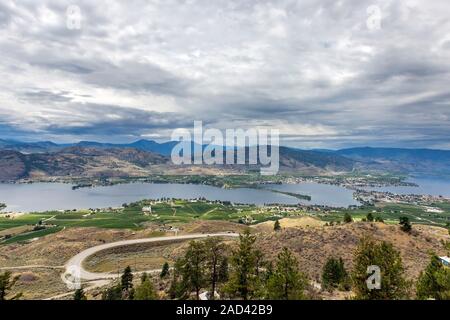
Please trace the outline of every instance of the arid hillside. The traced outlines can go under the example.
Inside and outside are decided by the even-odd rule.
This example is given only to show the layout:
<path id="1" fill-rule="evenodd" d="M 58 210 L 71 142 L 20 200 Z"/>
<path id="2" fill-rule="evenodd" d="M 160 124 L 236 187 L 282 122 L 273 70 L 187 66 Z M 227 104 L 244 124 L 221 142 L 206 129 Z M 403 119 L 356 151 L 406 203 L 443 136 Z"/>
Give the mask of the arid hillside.
<path id="1" fill-rule="evenodd" d="M 260 165 L 236 165 L 232 164 L 226 165 L 173 165 L 169 156 L 132 147 L 104 146 L 86 143 L 86 145 L 78 145 L 45 152 L 27 153 L 13 149 L 3 149 L 0 144 L 0 181 L 15 181 L 21 179 L 34 179 L 56 177 L 140 177 L 158 173 L 187 175 L 194 174 L 231 174 L 257 169 Z M 353 170 L 355 162 L 342 156 L 318 152 L 298 150 L 282 147 L 280 151 L 280 170 L 284 172 L 301 172 L 312 175 L 342 172 L 349 172 Z"/>
<path id="2" fill-rule="evenodd" d="M 25 154 L 15 151 L 0 151 L 0 181 L 6 181 L 17 180 L 23 178 L 64 176 L 79 177 L 105 177 L 128 176 L 143 176 L 149 174 L 149 169 L 153 166 L 168 162 L 168 159 L 161 155 L 130 148 L 126 149 L 107 149 L 76 147 L 70 147 L 54 153 L 45 153 Z"/>
<path id="3" fill-rule="evenodd" d="M 450 239 L 446 229 L 435 227 L 414 225 L 412 234 L 403 233 L 397 225 L 361 222 L 335 226 L 325 226 L 322 222 L 310 217 L 281 219 L 282 231 L 273 232 L 273 223 L 266 222 L 250 228 L 257 237 L 257 245 L 263 252 L 266 259 L 274 259 L 284 246 L 292 250 L 298 259 L 300 269 L 319 284 L 322 270 L 328 256 L 342 257 L 348 270 L 352 268 L 354 251 L 361 237 L 369 235 L 378 240 L 390 241 L 401 253 L 408 277 L 415 280 L 429 262 L 429 253 L 434 252 L 441 255 L 449 254 L 443 244 Z M 14 244 L 2 246 L 0 252 L 0 268 L 20 266 L 24 268 L 14 269 L 14 274 L 20 277 L 15 290 L 23 293 L 26 299 L 46 298 L 56 296 L 69 291 L 60 280 L 61 268 L 70 258 L 83 250 L 96 245 L 127 239 L 133 239 L 169 235 L 174 233 L 162 231 L 158 224 L 148 224 L 145 229 L 139 231 L 90 228 L 69 228 L 26 244 Z M 124 247 L 99 253 L 87 262 L 87 267 L 93 270 L 111 271 L 130 265 L 139 270 L 146 270 L 158 267 L 165 261 L 172 262 L 185 251 L 187 241 L 159 246 L 136 246 Z M 225 232 L 242 232 L 246 227 L 237 223 L 214 221 L 197 221 L 179 225 L 179 234 Z M 330 298 L 346 298 L 338 292 Z M 24 267 L 37 265 L 48 267 L 46 268 Z M 234 248 L 234 241 L 229 240 L 229 244 Z M 323 292 L 323 298 L 328 294 Z"/>
<path id="4" fill-rule="evenodd" d="M 299 223 L 297 227 L 291 222 L 294 227 L 287 227 L 277 232 L 271 231 L 267 233 L 267 228 L 256 227 L 261 231 L 257 239 L 258 244 L 270 258 L 274 258 L 283 247 L 287 247 L 293 251 L 298 258 L 302 270 L 315 280 L 320 280 L 323 265 L 329 256 L 342 257 L 347 268 L 351 269 L 353 262 L 353 254 L 361 237 L 370 236 L 377 240 L 391 242 L 396 249 L 400 250 L 404 265 L 407 271 L 407 277 L 414 280 L 429 262 L 429 253 L 434 252 L 442 255 L 447 254 L 443 242 L 450 241 L 447 229 L 428 226 L 414 225 L 412 234 L 407 234 L 401 231 L 398 226 L 379 223 L 360 222 L 336 226 L 316 226 L 309 220 L 308 225 Z"/>

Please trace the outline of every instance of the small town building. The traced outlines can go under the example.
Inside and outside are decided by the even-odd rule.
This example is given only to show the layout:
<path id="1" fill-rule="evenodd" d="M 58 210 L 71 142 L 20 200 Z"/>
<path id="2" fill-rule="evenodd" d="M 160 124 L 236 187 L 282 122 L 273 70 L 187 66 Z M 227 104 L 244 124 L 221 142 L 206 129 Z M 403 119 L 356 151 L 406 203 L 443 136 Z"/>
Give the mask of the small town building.
<path id="1" fill-rule="evenodd" d="M 152 212 L 152 207 L 150 206 L 146 206 L 142 208 L 142 212 L 145 214 L 151 214 Z"/>
<path id="2" fill-rule="evenodd" d="M 444 266 L 450 267 L 450 258 L 447 256 L 443 256 L 438 258 L 440 259 L 440 260 Z"/>

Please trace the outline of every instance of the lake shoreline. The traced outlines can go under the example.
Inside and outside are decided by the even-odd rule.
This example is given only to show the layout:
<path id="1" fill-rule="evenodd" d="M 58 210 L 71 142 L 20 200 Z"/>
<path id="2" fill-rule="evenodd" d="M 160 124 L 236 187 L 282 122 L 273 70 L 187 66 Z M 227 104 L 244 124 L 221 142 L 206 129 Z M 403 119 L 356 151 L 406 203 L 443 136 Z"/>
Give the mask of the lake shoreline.
<path id="1" fill-rule="evenodd" d="M 216 200 L 259 205 L 267 205 L 271 204 L 290 205 L 306 204 L 315 205 L 324 205 L 332 207 L 346 207 L 352 205 L 358 205 L 353 198 L 353 191 L 343 188 L 341 197 L 337 196 L 334 202 L 327 203 L 322 200 L 301 192 L 281 192 L 266 189 L 264 185 L 257 188 L 231 188 L 226 189 L 207 185 L 165 183 L 161 184 L 140 182 L 133 183 L 77 189 L 73 190 L 71 184 L 51 183 L 16 184 L 0 184 L 0 202 L 4 202 L 7 206 L 6 210 L 32 212 L 58 210 L 115 207 L 127 203 L 144 199 L 174 198 L 187 199 L 195 199 L 204 198 L 212 201 Z M 328 188 L 325 184 L 322 188 Z"/>

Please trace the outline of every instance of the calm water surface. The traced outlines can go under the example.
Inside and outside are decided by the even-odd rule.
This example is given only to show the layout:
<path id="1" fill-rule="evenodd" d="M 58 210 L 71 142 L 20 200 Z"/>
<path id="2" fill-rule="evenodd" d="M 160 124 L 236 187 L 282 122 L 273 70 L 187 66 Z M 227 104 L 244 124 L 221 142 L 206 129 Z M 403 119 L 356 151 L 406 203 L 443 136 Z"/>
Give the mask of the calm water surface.
<path id="1" fill-rule="evenodd" d="M 306 203 L 335 206 L 345 206 L 358 204 L 352 197 L 352 191 L 344 188 L 314 183 L 304 183 L 296 185 L 275 185 L 263 187 L 284 191 L 305 194 L 312 196 L 312 201 L 300 200 L 291 196 L 273 192 L 269 190 L 243 188 L 235 189 L 225 189 L 203 185 L 179 184 L 163 184 L 141 183 L 122 184 L 111 186 L 72 190 L 70 184 L 50 183 L 35 183 L 33 184 L 0 184 L 0 202 L 7 204 L 7 210 L 24 212 L 92 208 L 115 207 L 127 203 L 147 199 L 157 199 L 162 197 L 188 199 L 203 197 L 209 200 L 218 200 L 260 205 L 274 203 L 291 204 Z"/>
<path id="2" fill-rule="evenodd" d="M 419 177 L 421 178 L 411 178 L 405 181 L 416 183 L 420 186 L 416 187 L 405 187 L 407 186 L 391 187 L 367 188 L 365 189 L 369 190 L 382 191 L 386 192 L 390 192 L 398 194 L 411 194 L 432 195 L 437 196 L 441 195 L 446 197 L 450 197 L 450 180 L 446 179 L 430 178 Z"/>
<path id="3" fill-rule="evenodd" d="M 7 204 L 7 211 L 18 211 L 23 212 L 57 210 L 92 208 L 115 207 L 123 204 L 146 199 L 156 199 L 164 197 L 171 198 L 190 199 L 202 197 L 211 200 L 218 200 L 261 205 L 268 203 L 296 204 L 299 200 L 293 197 L 268 191 L 244 188 L 236 189 L 224 189 L 210 186 L 185 184 L 160 184 L 142 183 L 120 184 L 119 185 L 72 190 L 71 185 L 56 183 L 35 183 L 33 184 L 0 184 L 0 202 Z"/>
<path id="4" fill-rule="evenodd" d="M 350 205 L 359 205 L 359 202 L 353 199 L 353 191 L 339 186 L 316 183 L 317 182 L 305 182 L 297 184 L 292 184 L 274 185 L 266 186 L 266 188 L 287 192 L 311 196 L 311 201 L 299 200 L 300 203 L 307 204 L 326 205 L 336 207 L 347 207 Z"/>
<path id="5" fill-rule="evenodd" d="M 217 200 L 260 205 L 273 203 L 294 204 L 298 203 L 324 205 L 339 207 L 346 207 L 350 205 L 358 205 L 357 201 L 353 199 L 353 191 L 342 187 L 311 182 L 295 184 L 273 185 L 264 185 L 262 189 L 239 188 L 235 189 L 224 189 L 205 185 L 134 183 L 111 186 L 73 190 L 69 184 L 51 183 L 19 184 L 0 184 L 0 203 L 7 203 L 7 211 L 18 211 L 23 212 L 57 210 L 93 208 L 114 207 L 127 203 L 144 199 L 171 198 L 191 199 L 203 197 L 209 200 Z M 417 183 L 420 187 L 393 187 L 369 188 L 373 190 L 387 191 L 400 194 L 422 194 L 441 195 L 450 197 L 450 181 L 426 178 L 413 178 L 408 180 Z M 312 196 L 312 201 L 301 200 L 288 195 L 272 192 L 269 189 Z"/>

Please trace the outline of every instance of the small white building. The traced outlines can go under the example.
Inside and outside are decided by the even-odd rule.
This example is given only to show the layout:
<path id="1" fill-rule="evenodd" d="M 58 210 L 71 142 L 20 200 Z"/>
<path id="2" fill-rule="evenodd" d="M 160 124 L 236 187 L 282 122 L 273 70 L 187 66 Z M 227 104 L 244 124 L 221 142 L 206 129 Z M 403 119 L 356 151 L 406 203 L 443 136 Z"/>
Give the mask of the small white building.
<path id="1" fill-rule="evenodd" d="M 210 300 L 210 294 L 207 290 L 206 292 L 204 292 L 199 295 L 199 299 L 202 300 Z M 214 295 L 215 300 L 219 300 L 220 298 L 220 296 L 215 290 Z"/>
<path id="2" fill-rule="evenodd" d="M 152 212 L 152 207 L 150 206 L 146 206 L 142 208 L 142 212 L 145 214 L 151 214 Z"/>
<path id="3" fill-rule="evenodd" d="M 449 267 L 450 265 L 450 258 L 447 256 L 446 256 L 439 257 L 440 260 L 443 265 Z"/>

